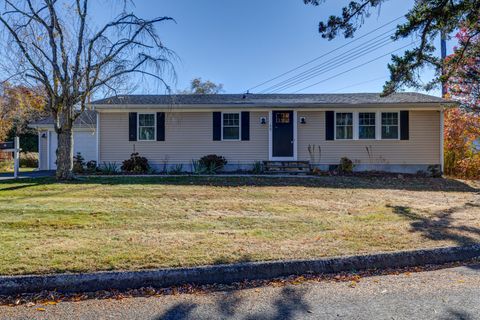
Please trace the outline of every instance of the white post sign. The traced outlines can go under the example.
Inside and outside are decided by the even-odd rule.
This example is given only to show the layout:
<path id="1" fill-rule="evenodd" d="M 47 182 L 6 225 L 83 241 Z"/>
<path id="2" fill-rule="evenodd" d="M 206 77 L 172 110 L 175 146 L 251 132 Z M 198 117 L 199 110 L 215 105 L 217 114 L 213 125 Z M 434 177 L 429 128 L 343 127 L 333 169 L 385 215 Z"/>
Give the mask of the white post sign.
<path id="1" fill-rule="evenodd" d="M 20 145 L 19 138 L 17 135 L 14 139 L 14 177 L 15 179 L 18 178 L 19 168 L 19 161 Z"/>

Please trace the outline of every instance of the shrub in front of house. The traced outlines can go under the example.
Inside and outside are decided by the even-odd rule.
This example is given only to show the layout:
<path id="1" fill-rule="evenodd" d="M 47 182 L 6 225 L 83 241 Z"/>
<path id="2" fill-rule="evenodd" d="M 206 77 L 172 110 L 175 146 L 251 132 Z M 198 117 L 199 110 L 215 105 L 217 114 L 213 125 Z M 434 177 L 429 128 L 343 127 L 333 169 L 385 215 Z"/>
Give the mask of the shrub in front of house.
<path id="1" fill-rule="evenodd" d="M 349 174 L 353 172 L 354 166 L 354 165 L 353 161 L 346 157 L 342 157 L 340 160 L 340 165 L 339 163 L 338 169 L 339 173 L 345 174 Z"/>
<path id="2" fill-rule="evenodd" d="M 87 171 L 87 172 L 91 173 L 95 173 L 96 172 L 98 168 L 97 166 L 97 162 L 95 160 L 91 160 L 87 162 L 85 166 Z"/>
<path id="3" fill-rule="evenodd" d="M 119 171 L 118 166 L 116 162 L 103 162 L 103 164 L 102 165 L 98 167 L 98 170 L 101 174 L 106 175 L 115 175 L 119 173 Z"/>
<path id="4" fill-rule="evenodd" d="M 219 156 L 214 154 L 210 154 L 212 155 L 207 155 L 202 157 L 199 161 L 199 165 L 205 168 L 206 168 L 209 173 L 216 173 L 222 170 L 227 163 L 227 161 L 223 156 Z"/>
<path id="5" fill-rule="evenodd" d="M 38 153 L 36 152 L 20 152 L 19 159 L 19 163 L 20 167 L 27 168 L 34 168 L 38 167 Z"/>
<path id="6" fill-rule="evenodd" d="M 73 158 L 73 169 L 72 169 L 74 173 L 79 174 L 84 172 L 85 159 L 83 157 L 79 151 Z"/>
<path id="7" fill-rule="evenodd" d="M 148 164 L 148 160 L 144 157 L 140 156 L 139 153 L 135 152 L 131 154 L 130 158 L 124 161 L 123 162 L 121 168 L 122 171 L 127 173 L 131 173 L 144 174 L 149 172 L 150 170 L 150 165 Z"/>

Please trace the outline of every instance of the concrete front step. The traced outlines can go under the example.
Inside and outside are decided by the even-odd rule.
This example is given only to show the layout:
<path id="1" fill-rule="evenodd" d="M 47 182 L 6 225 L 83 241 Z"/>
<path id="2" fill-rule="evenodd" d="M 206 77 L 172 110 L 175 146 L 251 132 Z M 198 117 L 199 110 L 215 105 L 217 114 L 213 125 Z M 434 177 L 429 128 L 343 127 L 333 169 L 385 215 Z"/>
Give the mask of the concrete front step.
<path id="1" fill-rule="evenodd" d="M 310 166 L 308 161 L 264 161 L 265 172 L 269 174 L 307 174 L 310 170 Z"/>

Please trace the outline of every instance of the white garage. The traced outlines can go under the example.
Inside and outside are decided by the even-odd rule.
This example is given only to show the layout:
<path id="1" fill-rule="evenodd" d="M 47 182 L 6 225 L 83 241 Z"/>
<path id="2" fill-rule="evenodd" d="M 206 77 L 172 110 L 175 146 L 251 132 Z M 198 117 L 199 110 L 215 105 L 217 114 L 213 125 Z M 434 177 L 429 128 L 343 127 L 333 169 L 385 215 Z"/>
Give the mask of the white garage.
<path id="1" fill-rule="evenodd" d="M 87 110 L 79 117 L 75 123 L 73 131 L 74 145 L 74 155 L 80 153 L 85 160 L 85 162 L 92 160 L 97 161 L 97 139 L 96 112 L 89 110 Z M 50 117 L 36 122 L 30 125 L 30 126 L 38 129 L 39 143 L 39 170 L 56 170 L 56 153 L 58 137 L 53 127 L 53 121 Z"/>
<path id="2" fill-rule="evenodd" d="M 92 160 L 97 161 L 96 148 L 96 132 L 92 130 L 82 131 L 76 130 L 73 135 L 74 139 L 74 156 L 78 153 L 82 155 L 86 162 Z M 48 170 L 56 170 L 56 159 L 57 139 L 57 135 L 55 131 L 49 131 L 49 158 L 48 156 L 49 165 Z"/>

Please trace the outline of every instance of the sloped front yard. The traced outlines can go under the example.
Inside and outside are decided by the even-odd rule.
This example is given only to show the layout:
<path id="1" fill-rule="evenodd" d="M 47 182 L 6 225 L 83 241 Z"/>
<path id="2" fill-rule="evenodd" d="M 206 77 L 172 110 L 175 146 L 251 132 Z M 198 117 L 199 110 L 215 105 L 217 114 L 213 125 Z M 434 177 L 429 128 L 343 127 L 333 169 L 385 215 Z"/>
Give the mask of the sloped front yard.
<path id="1" fill-rule="evenodd" d="M 463 244 L 480 241 L 480 183 L 452 180 L 417 178 L 368 178 L 350 177 L 288 178 L 228 178 L 224 177 L 126 178 L 87 178 L 79 182 L 64 184 L 45 179 L 0 182 L 0 274 L 14 274 L 188 266 L 246 261 L 281 259 L 295 259 Z"/>

